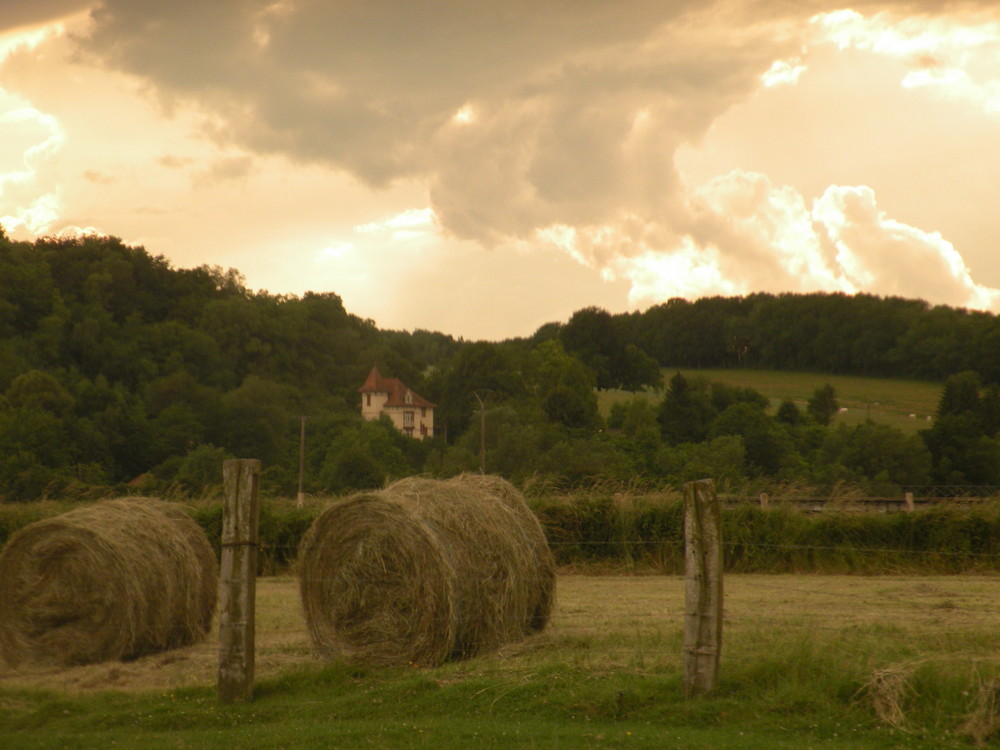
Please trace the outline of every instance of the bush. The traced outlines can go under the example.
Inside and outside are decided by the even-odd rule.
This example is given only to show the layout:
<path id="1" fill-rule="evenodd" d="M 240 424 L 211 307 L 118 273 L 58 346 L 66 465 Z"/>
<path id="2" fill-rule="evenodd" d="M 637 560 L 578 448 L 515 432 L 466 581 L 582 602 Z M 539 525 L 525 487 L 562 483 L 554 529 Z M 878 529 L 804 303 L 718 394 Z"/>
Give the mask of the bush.
<path id="1" fill-rule="evenodd" d="M 944 505 L 908 513 L 863 513 L 833 510 L 813 516 L 780 504 L 764 510 L 752 503 L 737 503 L 722 510 L 725 570 L 746 573 L 944 574 L 1000 570 L 1000 502 L 995 501 L 969 507 Z M 540 520 L 558 565 L 624 569 L 641 569 L 671 574 L 684 572 L 683 502 L 677 492 L 643 493 L 606 491 L 589 493 L 539 495 L 529 498 L 529 505 Z M 285 572 L 294 561 L 300 539 L 323 507 L 313 502 L 301 509 L 289 500 L 261 498 L 259 522 L 259 574 L 268 575 Z M 30 504 L 12 503 L 0 504 L 0 544 L 23 525 L 72 509 L 73 503 L 44 501 Z M 222 502 L 201 501 L 189 510 L 218 553 L 221 545 Z"/>

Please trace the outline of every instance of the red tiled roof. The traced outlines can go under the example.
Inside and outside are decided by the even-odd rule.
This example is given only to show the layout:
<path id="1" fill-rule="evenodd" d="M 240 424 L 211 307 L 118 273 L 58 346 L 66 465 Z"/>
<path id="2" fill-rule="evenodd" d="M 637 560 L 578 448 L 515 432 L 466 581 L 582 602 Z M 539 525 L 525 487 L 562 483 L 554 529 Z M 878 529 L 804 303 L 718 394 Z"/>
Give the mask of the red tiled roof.
<path id="1" fill-rule="evenodd" d="M 432 408 L 436 405 L 417 394 L 396 378 L 384 378 L 374 366 L 363 384 L 358 390 L 360 393 L 371 392 L 389 393 L 385 406 L 412 406 Z M 410 401 L 406 400 L 409 393 Z"/>

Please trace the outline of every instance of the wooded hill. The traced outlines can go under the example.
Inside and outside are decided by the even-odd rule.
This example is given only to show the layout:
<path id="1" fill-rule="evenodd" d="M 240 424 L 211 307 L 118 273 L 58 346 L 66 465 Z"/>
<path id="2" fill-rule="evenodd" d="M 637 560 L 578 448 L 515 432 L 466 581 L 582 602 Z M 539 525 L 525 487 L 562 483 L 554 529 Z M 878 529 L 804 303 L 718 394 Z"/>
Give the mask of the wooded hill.
<path id="1" fill-rule="evenodd" d="M 707 474 L 735 481 L 862 482 L 892 492 L 905 485 L 928 483 L 1000 483 L 997 382 L 1000 378 L 1000 323 L 995 316 L 896 298 L 837 294 L 767 295 L 668 302 L 639 313 L 615 315 L 593 307 L 579 311 L 564 323 L 548 323 L 530 336 L 501 342 L 469 342 L 435 331 L 385 331 L 347 312 L 337 294 L 276 295 L 248 290 L 238 271 L 205 266 L 186 270 L 114 238 L 44 239 L 29 243 L 11 241 L 0 232 L 0 498 L 23 501 L 46 495 L 88 496 L 123 490 L 199 492 L 219 482 L 219 465 L 226 456 L 259 457 L 265 465 L 264 485 L 270 492 L 295 493 L 300 416 L 307 416 L 306 492 L 339 491 L 379 485 L 387 478 L 421 472 L 442 475 L 479 468 L 479 425 L 473 390 L 487 392 L 487 470 L 562 486 L 599 480 L 671 483 Z M 766 367 L 948 381 L 938 420 L 918 438 L 875 424 L 836 429 L 824 425 L 824 408 L 801 410 L 791 403 L 769 413 L 760 394 L 675 376 L 662 384 L 661 367 Z M 373 364 L 438 404 L 436 439 L 422 442 L 405 438 L 385 423 L 360 421 L 357 390 Z M 635 390 L 666 385 L 659 405 L 640 398 L 622 405 L 607 420 L 598 413 L 594 387 Z"/>

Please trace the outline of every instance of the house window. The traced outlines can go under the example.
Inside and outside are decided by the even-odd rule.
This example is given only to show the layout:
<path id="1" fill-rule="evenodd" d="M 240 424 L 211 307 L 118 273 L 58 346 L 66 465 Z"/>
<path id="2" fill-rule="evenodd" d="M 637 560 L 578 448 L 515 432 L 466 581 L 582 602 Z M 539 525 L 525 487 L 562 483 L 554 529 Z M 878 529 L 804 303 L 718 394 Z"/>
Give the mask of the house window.
<path id="1" fill-rule="evenodd" d="M 408 427 L 412 431 L 414 424 L 414 412 L 410 411 L 405 411 L 403 415 L 403 422 L 404 428 Z"/>
<path id="2" fill-rule="evenodd" d="M 366 397 L 366 406 L 369 407 L 371 406 L 371 394 L 367 392 Z"/>
<path id="3" fill-rule="evenodd" d="M 422 417 L 426 417 L 426 409 L 425 407 L 421 407 L 421 415 Z"/>

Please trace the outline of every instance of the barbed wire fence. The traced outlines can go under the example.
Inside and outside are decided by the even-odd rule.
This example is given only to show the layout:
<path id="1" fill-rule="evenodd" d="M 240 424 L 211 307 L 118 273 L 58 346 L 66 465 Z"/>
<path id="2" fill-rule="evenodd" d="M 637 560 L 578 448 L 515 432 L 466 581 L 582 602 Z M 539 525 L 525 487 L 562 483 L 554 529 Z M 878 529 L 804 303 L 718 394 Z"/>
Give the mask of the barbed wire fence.
<path id="1" fill-rule="evenodd" d="M 807 632 L 837 634 L 854 621 L 878 612 L 886 603 L 879 597 L 830 589 L 829 578 L 814 573 L 876 573 L 895 578 L 962 572 L 979 576 L 1000 571 L 1000 551 L 917 549 L 869 544 L 825 544 L 723 539 L 721 544 L 728 576 L 738 576 L 742 599 L 754 599 L 748 592 L 764 596 L 778 595 L 788 602 L 802 604 L 795 618 Z M 586 630 L 617 632 L 626 624 L 653 632 L 660 638 L 679 633 L 682 611 L 684 540 L 680 536 L 652 539 L 626 535 L 609 539 L 559 539 L 557 534 L 548 540 L 563 573 L 563 583 L 569 586 L 575 574 L 591 575 L 621 585 L 621 607 L 612 614 L 602 614 L 600 607 L 590 612 Z M 966 607 L 961 598 L 946 591 L 932 596 L 918 590 L 907 600 L 903 591 L 899 606 L 945 614 L 955 623 L 965 616 L 1000 619 L 1000 605 L 984 606 L 980 601 Z M 815 511 L 785 500 L 764 505 L 751 496 L 720 496 L 727 509 L 751 507 L 764 513 L 781 509 L 811 513 L 837 512 L 843 514 L 908 512 L 904 501 L 892 497 L 898 506 L 841 505 Z M 943 508 L 989 500 L 998 488 L 958 487 L 936 488 Z M 644 584 L 655 578 L 666 586 L 669 598 L 659 602 L 649 602 L 647 597 L 629 598 L 633 589 L 622 581 L 635 576 Z M 958 637 L 963 628 L 937 624 L 937 632 L 941 638 Z M 746 603 L 733 610 L 726 606 L 726 618 L 748 618 Z M 556 625 L 572 620 L 572 614 L 559 609 L 557 596 Z M 635 645 L 610 650 L 623 658 L 634 654 Z M 779 566 L 777 575 L 772 571 L 774 559 L 793 561 Z M 766 622 L 768 613 L 758 610 L 751 616 Z M 844 617 L 830 616 L 838 608 L 844 610 Z M 746 564 L 755 557 L 763 558 L 761 564 Z M 286 546 L 283 553 L 294 556 L 294 548 Z M 918 504 L 908 510 L 920 510 L 930 505 Z M 824 555 L 840 562 L 823 562 Z M 924 487 L 921 498 L 931 495 Z"/>
<path id="2" fill-rule="evenodd" d="M 792 638 L 819 634 L 829 643 L 846 632 L 868 628 L 887 639 L 910 637 L 916 628 L 926 626 L 942 644 L 940 652 L 995 666 L 1000 657 L 967 643 L 970 623 L 981 633 L 1000 626 L 1000 597 L 966 595 L 957 584 L 970 581 L 990 587 L 1000 569 L 1000 549 L 906 549 L 896 545 L 803 543 L 722 538 L 721 542 L 729 583 L 723 609 L 725 631 L 734 630 L 742 640 L 774 626 Z M 605 660 L 616 668 L 662 674 L 664 669 L 675 669 L 680 658 L 684 605 L 684 539 L 679 535 L 652 538 L 636 535 L 626 522 L 613 539 L 548 538 L 562 573 L 548 636 L 584 664 Z M 908 513 L 903 506 L 874 506 L 871 498 L 812 511 L 785 499 L 770 498 L 765 506 L 753 492 L 742 495 L 719 495 L 728 512 L 749 508 L 764 519 L 773 513 L 854 515 Z M 1000 487 L 953 487 L 907 488 L 916 498 L 936 501 L 916 504 L 916 516 L 924 509 L 963 507 L 997 499 Z M 265 574 L 280 573 L 291 588 L 297 543 L 260 540 L 259 550 Z M 867 583 L 876 571 L 889 595 L 869 586 L 854 589 L 840 576 L 817 575 L 809 563 L 826 555 L 842 561 L 821 570 L 827 573 L 865 573 Z M 759 659 L 734 648 L 722 648 L 722 666 Z M 789 564 L 777 573 L 768 572 L 768 559 L 799 560 L 801 569 Z M 588 638 L 601 640 L 599 652 L 583 647 L 574 650 L 574 643 L 586 644 Z M 293 561 L 289 567 L 268 566 L 267 559 Z M 756 556 L 763 560 L 758 567 L 746 563 Z M 940 571 L 963 574 L 958 577 L 937 575 Z"/>

